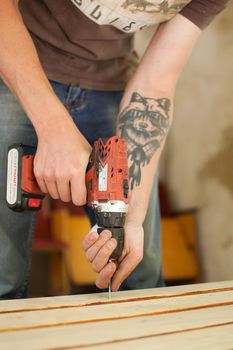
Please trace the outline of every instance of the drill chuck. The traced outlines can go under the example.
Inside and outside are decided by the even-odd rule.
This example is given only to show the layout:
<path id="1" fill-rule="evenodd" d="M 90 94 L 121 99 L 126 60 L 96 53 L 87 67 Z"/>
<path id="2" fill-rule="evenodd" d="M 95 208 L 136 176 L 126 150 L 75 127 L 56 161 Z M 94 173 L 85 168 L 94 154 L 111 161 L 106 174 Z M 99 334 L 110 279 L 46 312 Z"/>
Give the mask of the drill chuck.
<path id="1" fill-rule="evenodd" d="M 111 255 L 110 260 L 117 260 L 121 255 L 123 250 L 124 244 L 124 231 L 123 227 L 125 223 L 126 214 L 128 205 L 123 202 L 119 201 L 115 201 L 111 204 L 104 203 L 106 204 L 101 203 L 97 204 L 97 203 L 92 207 L 96 208 L 95 213 L 97 224 L 99 228 L 98 228 L 97 232 L 100 233 L 105 229 L 109 230 L 112 234 L 112 238 L 116 239 L 117 243 L 117 246 Z"/>

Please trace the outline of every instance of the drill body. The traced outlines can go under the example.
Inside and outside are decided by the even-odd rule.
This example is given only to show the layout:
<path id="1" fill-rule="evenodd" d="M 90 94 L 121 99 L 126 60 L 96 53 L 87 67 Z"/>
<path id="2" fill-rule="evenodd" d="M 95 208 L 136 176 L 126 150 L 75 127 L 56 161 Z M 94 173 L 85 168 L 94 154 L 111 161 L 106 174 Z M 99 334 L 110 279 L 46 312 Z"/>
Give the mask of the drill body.
<path id="1" fill-rule="evenodd" d="M 112 260 L 117 260 L 121 255 L 124 245 L 124 229 L 125 219 L 128 207 L 128 192 L 129 188 L 128 179 L 128 174 L 127 153 L 126 144 L 123 138 L 115 136 L 105 140 L 103 138 L 96 141 L 89 159 L 86 176 L 86 181 L 88 204 L 94 210 L 98 227 L 98 233 L 102 232 L 105 229 L 110 230 L 113 238 L 115 238 L 117 242 L 117 246 L 110 258 Z"/>

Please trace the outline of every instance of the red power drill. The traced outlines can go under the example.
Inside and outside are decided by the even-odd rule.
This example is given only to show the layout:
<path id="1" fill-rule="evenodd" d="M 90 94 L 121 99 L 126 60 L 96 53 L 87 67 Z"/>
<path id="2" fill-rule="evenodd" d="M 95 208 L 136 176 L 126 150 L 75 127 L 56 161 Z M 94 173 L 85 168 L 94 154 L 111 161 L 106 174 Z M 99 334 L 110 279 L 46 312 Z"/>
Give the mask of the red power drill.
<path id="1" fill-rule="evenodd" d="M 117 246 L 110 259 L 116 259 L 121 255 L 124 244 L 124 232 L 123 228 L 128 206 L 128 189 L 129 191 L 128 178 L 127 151 L 124 139 L 119 137 L 114 136 L 108 139 L 100 139 L 94 143 L 94 147 L 90 156 L 86 174 L 87 198 L 88 204 L 95 212 L 98 227 L 98 233 L 105 229 L 111 230 L 113 236 L 117 241 Z M 34 157 L 36 150 L 34 147 L 26 146 L 19 144 L 15 144 L 10 147 L 8 152 L 7 169 L 7 188 L 6 199 L 8 207 L 15 211 L 34 210 L 40 209 L 45 195 L 39 188 L 34 175 L 33 168 Z"/>
<path id="2" fill-rule="evenodd" d="M 94 210 L 96 218 L 97 224 L 99 227 L 97 231 L 99 233 L 106 229 L 110 230 L 113 238 L 115 238 L 117 242 L 117 246 L 110 258 L 112 260 L 117 260 L 121 255 L 124 245 L 124 230 L 123 228 L 128 207 L 128 192 L 129 188 L 128 179 L 128 174 L 127 153 L 126 144 L 123 138 L 114 136 L 108 139 L 100 139 L 94 143 L 94 147 L 90 156 L 86 174 L 86 181 L 88 204 Z"/>

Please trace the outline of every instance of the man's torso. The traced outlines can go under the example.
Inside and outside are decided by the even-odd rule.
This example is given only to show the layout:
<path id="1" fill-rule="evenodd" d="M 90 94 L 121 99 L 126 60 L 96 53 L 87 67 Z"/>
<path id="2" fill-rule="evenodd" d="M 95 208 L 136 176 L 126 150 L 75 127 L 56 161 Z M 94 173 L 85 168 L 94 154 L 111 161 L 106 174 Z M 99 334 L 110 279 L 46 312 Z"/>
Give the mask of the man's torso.
<path id="1" fill-rule="evenodd" d="M 19 5 L 25 23 L 30 32 L 38 52 L 41 63 L 49 79 L 68 84 L 77 84 L 83 87 L 104 90 L 121 90 L 126 85 L 132 54 L 132 32 L 153 24 L 160 23 L 171 18 L 185 6 L 191 0 L 156 0 L 152 1 L 138 0 L 26 0 L 20 0 Z"/>

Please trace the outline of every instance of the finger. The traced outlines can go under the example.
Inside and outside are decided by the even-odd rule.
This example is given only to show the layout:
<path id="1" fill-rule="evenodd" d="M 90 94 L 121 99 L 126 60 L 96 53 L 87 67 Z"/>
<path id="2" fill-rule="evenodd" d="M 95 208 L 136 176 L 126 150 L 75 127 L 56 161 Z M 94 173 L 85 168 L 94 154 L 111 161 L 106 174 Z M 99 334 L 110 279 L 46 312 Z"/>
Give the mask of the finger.
<path id="1" fill-rule="evenodd" d="M 111 239 L 111 232 L 107 230 L 105 230 L 101 232 L 98 238 L 94 244 L 88 249 L 86 251 L 86 257 L 91 263 L 96 256 L 99 251 L 106 242 L 110 239 Z"/>
<path id="2" fill-rule="evenodd" d="M 91 247 L 97 240 L 99 238 L 99 234 L 95 231 L 91 230 L 92 231 L 88 233 L 83 241 L 83 243 L 82 243 L 84 251 L 85 251 Z"/>
<path id="3" fill-rule="evenodd" d="M 98 275 L 97 279 L 96 280 L 96 286 L 101 289 L 107 288 L 110 280 L 114 274 L 116 270 L 117 266 L 114 262 L 109 262 L 101 271 Z"/>
<path id="4" fill-rule="evenodd" d="M 65 202 L 67 202 L 71 201 L 71 191 L 70 184 L 68 180 L 57 180 L 57 188 L 59 195 L 60 199 Z"/>
<path id="5" fill-rule="evenodd" d="M 41 168 L 38 168 L 37 164 L 34 159 L 34 169 L 33 169 L 36 180 L 37 183 L 40 189 L 43 193 L 48 193 L 48 190 L 42 174 Z"/>
<path id="6" fill-rule="evenodd" d="M 37 183 L 40 189 L 43 193 L 48 193 L 49 192 L 46 185 L 44 180 L 42 179 L 37 179 Z"/>
<path id="7" fill-rule="evenodd" d="M 116 248 L 117 244 L 116 240 L 113 238 L 111 238 L 103 245 L 101 249 L 99 249 L 98 253 L 92 261 L 92 267 L 95 272 L 99 273 L 105 266 L 108 262 L 111 255 L 114 249 Z"/>
<path id="8" fill-rule="evenodd" d="M 112 289 L 113 291 L 117 291 L 122 283 L 129 275 L 135 268 L 139 263 L 141 260 L 141 256 L 138 256 L 134 253 L 130 253 L 125 257 L 119 265 L 116 272 L 113 277 L 112 284 Z"/>
<path id="9" fill-rule="evenodd" d="M 127 251 L 126 248 L 123 248 L 121 256 L 119 257 L 117 261 L 119 262 L 117 263 L 121 263 L 126 256 L 127 255 Z"/>
<path id="10" fill-rule="evenodd" d="M 58 199 L 60 198 L 59 195 L 56 184 L 56 182 L 52 181 L 45 181 L 46 186 L 48 190 L 48 192 L 51 196 L 54 199 Z"/>
<path id="11" fill-rule="evenodd" d="M 85 179 L 81 176 L 80 172 L 76 172 L 72 177 L 70 182 L 71 190 L 71 195 L 72 201 L 75 205 L 80 206 L 86 204 L 87 198 L 87 192 L 86 190 Z"/>

